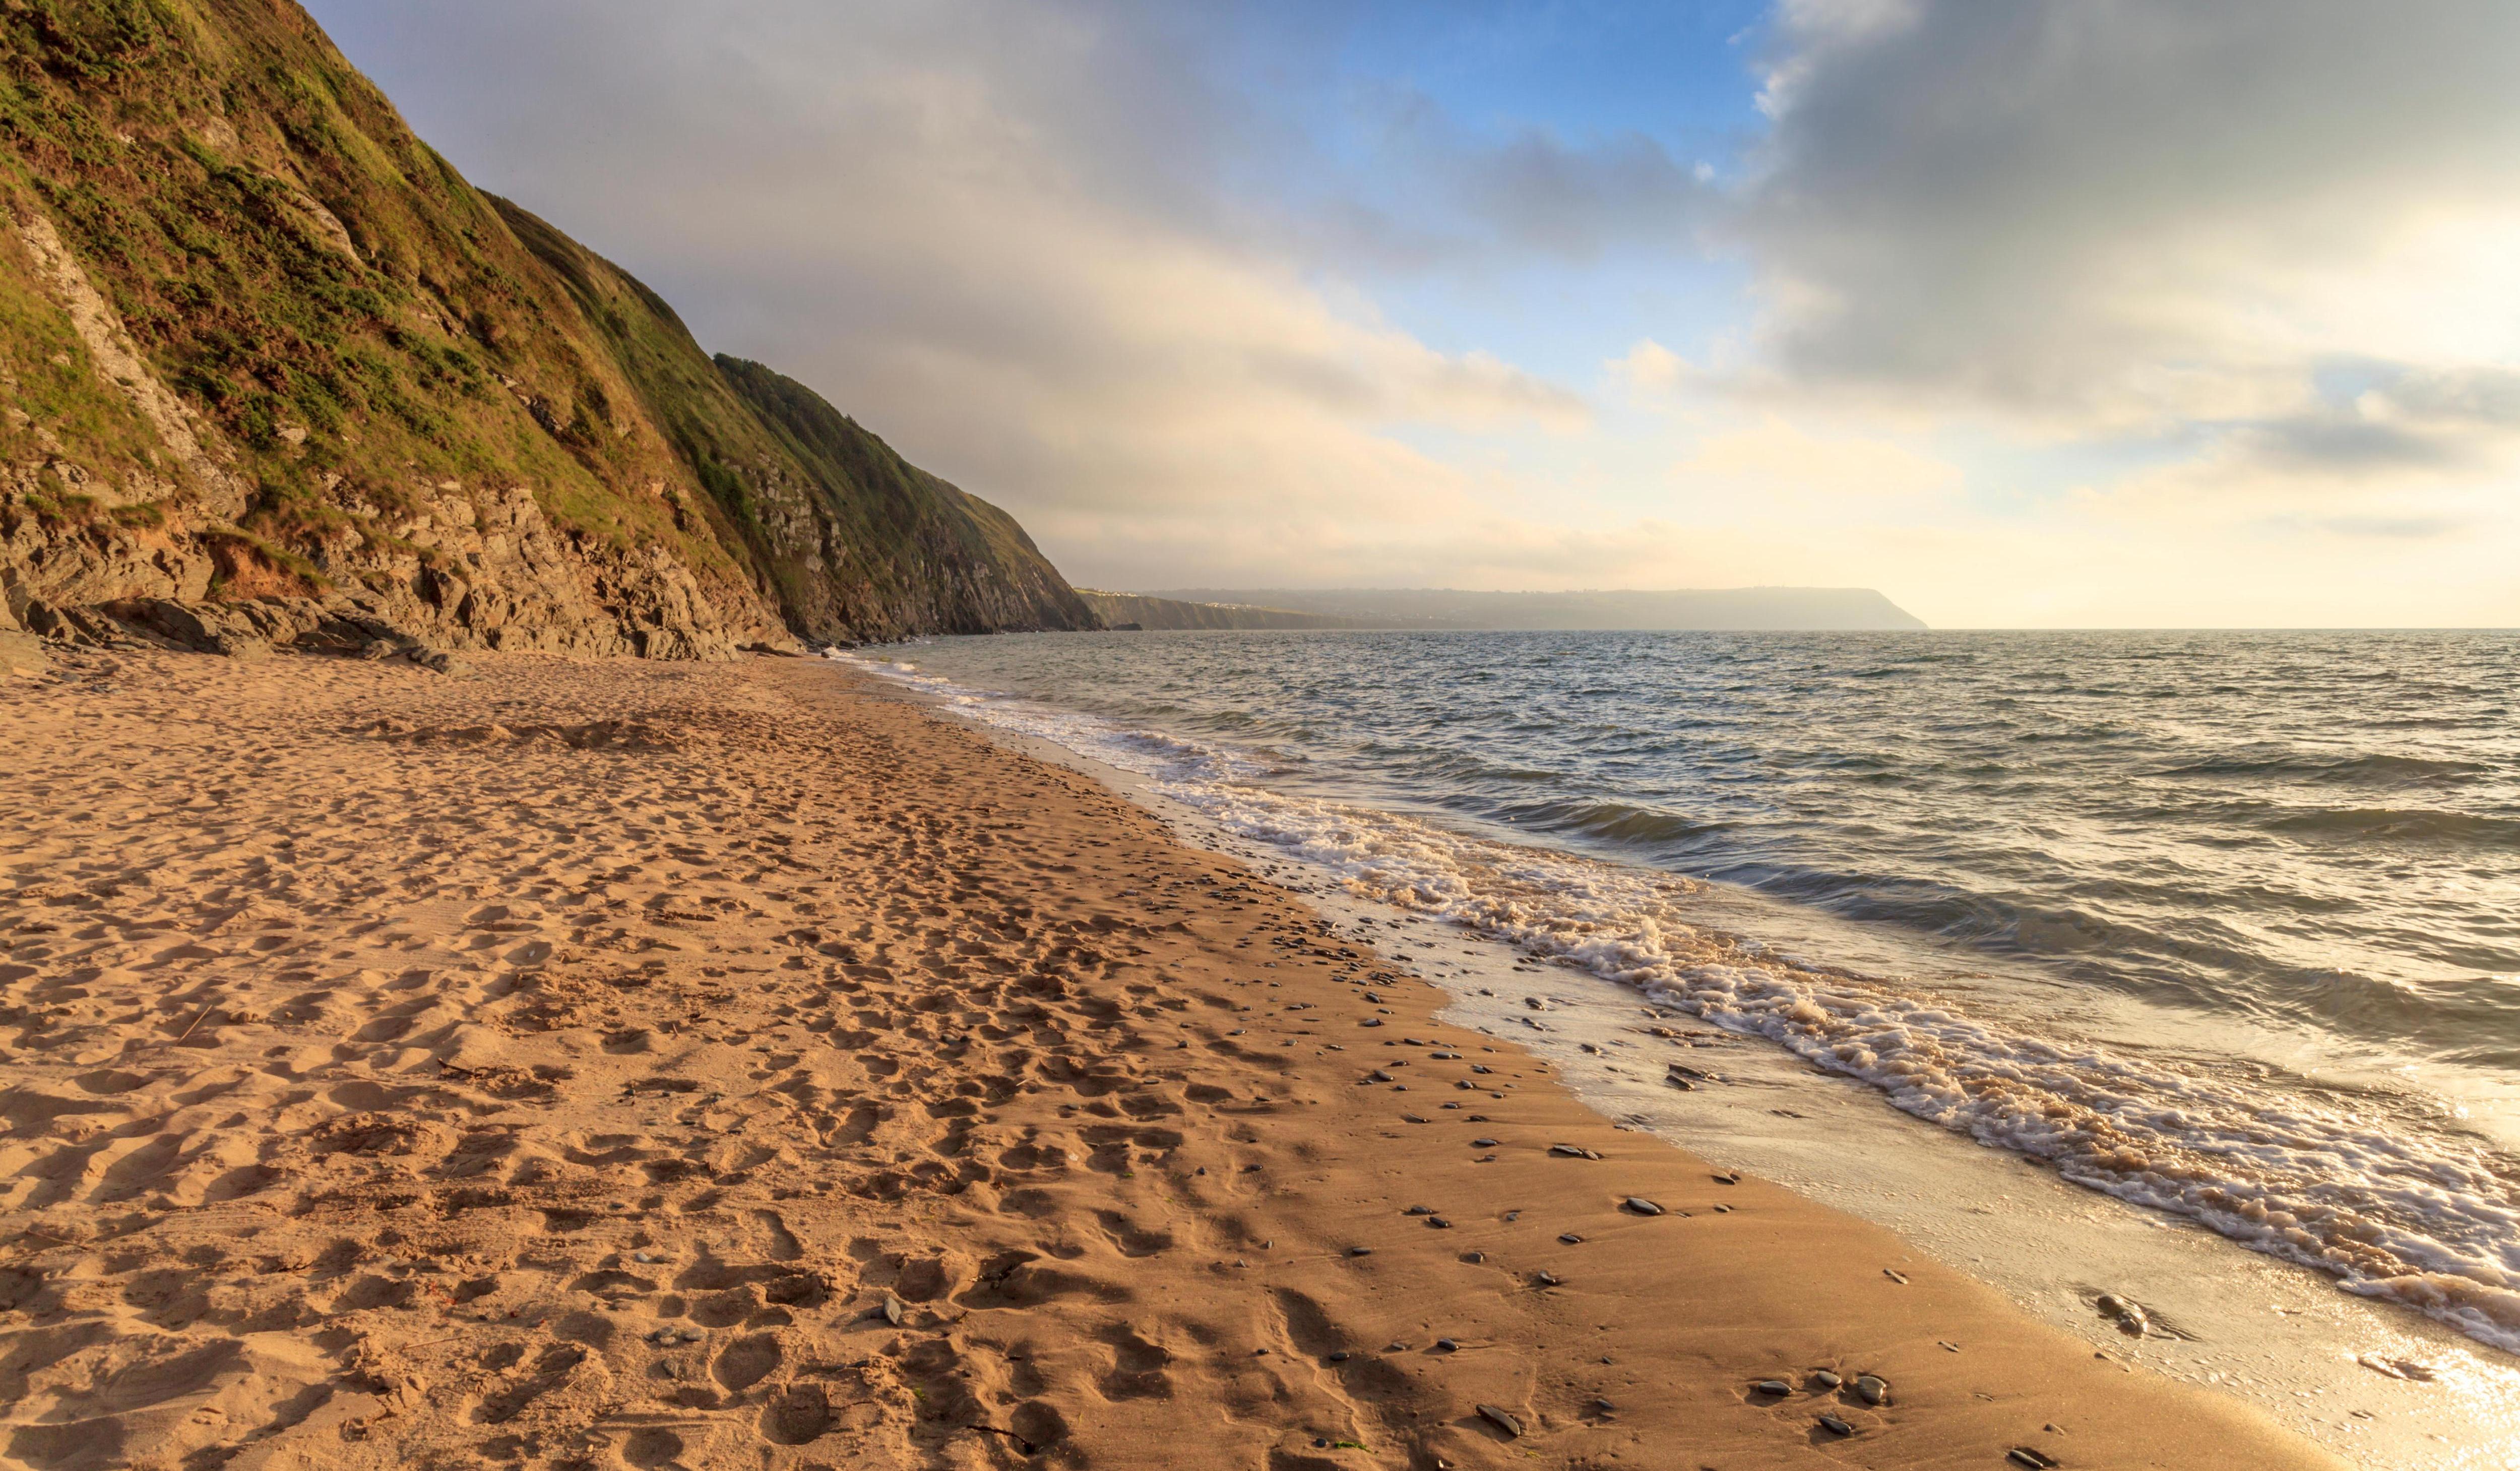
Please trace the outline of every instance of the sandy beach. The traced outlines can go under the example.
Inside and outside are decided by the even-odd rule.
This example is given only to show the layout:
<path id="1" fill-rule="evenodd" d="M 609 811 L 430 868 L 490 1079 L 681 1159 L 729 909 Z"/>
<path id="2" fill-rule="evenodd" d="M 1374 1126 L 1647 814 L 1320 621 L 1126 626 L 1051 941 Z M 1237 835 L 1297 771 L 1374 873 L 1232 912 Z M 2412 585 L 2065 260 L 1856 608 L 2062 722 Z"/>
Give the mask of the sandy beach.
<path id="1" fill-rule="evenodd" d="M 1178 844 L 1155 817 L 1080 775 L 1001 747 L 814 660 L 664 665 L 484 654 L 461 679 L 387 661 L 79 651 L 0 686 L 0 1080 L 8 1129 L 0 1180 L 0 1458 L 24 1467 L 672 1466 L 1458 1467 L 2292 1467 L 2341 1464 L 2232 1402 L 2170 1383 L 2045 1326 L 1880 1229 L 1609 1123 L 1510 1043 L 1434 1020 L 1446 999 L 1231 859 Z M 1689 1023 L 1639 1009 L 1639 1034 L 1684 1047 Z"/>

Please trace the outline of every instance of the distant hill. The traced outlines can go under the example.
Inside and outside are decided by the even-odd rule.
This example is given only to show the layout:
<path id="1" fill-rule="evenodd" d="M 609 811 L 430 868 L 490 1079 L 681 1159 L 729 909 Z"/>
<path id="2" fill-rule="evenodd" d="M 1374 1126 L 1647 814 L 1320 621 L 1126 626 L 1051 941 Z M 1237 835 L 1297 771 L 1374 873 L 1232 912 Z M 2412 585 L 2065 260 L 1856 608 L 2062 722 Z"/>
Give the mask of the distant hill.
<path id="1" fill-rule="evenodd" d="M 1155 630 L 1353 628 L 1376 625 L 1341 617 L 1275 608 L 1078 589 L 1078 595 L 1111 627 Z"/>
<path id="2" fill-rule="evenodd" d="M 1674 630 L 1915 630 L 1928 626 L 1874 590 L 1858 588 L 1756 587 L 1725 590 L 1537 592 L 1488 592 L 1442 589 L 1184 589 L 1160 591 L 1148 596 L 1190 603 L 1256 606 L 1339 619 L 1349 626 L 1446 629 Z"/>
<path id="3" fill-rule="evenodd" d="M 39 0 L 0 5 L 0 625 L 74 640 L 161 639 L 242 651 L 323 638 L 676 657 L 722 655 L 742 644 L 1100 624 L 1011 517 L 916 467 L 808 389 L 760 365 L 703 352 L 669 305 L 629 275 L 521 207 L 476 190 L 423 142 L 292 0 Z"/>

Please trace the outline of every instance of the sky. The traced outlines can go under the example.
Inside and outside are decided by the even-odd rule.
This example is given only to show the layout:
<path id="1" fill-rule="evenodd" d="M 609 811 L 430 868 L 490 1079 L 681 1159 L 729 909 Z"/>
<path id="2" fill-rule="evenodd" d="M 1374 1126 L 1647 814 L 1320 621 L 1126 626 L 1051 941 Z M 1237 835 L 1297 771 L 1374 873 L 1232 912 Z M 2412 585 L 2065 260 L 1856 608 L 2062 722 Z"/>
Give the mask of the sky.
<path id="1" fill-rule="evenodd" d="M 1072 582 L 1109 588 L 1428 586 L 1496 589 L 1868 585 L 1937 626 L 2520 625 L 2520 8 L 2501 0 L 1728 0 L 1333 3 L 1298 0 L 306 0 L 338 44 L 469 177 L 546 217 L 660 291 L 707 347 L 761 360 L 810 385 L 920 464 L 1014 513 Z"/>

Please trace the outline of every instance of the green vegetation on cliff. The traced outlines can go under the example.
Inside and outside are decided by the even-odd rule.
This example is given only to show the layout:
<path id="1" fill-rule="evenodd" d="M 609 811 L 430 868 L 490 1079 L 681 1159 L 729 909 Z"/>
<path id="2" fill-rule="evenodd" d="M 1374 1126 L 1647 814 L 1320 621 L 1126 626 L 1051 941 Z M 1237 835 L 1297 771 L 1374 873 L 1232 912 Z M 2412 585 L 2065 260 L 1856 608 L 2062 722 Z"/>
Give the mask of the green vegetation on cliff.
<path id="1" fill-rule="evenodd" d="M 710 358 L 654 294 L 529 213 L 474 190 L 421 141 L 292 0 L 0 0 L 0 585 L 12 605 L 190 590 L 185 558 L 215 560 L 228 592 L 355 590 L 432 619 L 460 642 L 477 609 L 576 599 L 623 626 L 656 623 L 670 598 L 641 592 L 669 561 L 734 630 L 773 626 L 832 638 L 1027 626 L 1094 626 L 1095 619 L 1009 519 L 916 469 L 804 389 L 753 365 Z M 528 497 L 557 558 L 503 560 L 458 535 L 518 495 Z M 113 570 L 175 567 L 165 587 Z"/>

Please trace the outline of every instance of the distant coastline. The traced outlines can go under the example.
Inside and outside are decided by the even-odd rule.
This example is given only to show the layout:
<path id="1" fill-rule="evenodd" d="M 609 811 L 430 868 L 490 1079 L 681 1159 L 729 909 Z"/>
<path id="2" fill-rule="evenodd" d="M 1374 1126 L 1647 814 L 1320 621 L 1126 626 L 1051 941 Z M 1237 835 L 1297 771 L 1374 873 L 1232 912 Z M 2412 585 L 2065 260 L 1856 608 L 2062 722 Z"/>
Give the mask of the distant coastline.
<path id="1" fill-rule="evenodd" d="M 1136 621 L 1146 627 L 1323 627 L 1490 630 L 1921 630 L 1929 626 L 1871 588 L 1752 587 L 1732 589 L 1499 592 L 1445 589 L 1168 589 L 1140 594 L 1083 593 L 1112 624 Z M 1253 621 L 1157 621 L 1175 609 L 1230 610 Z M 1120 599 L 1144 606 L 1139 613 L 1117 614 L 1104 601 Z"/>

